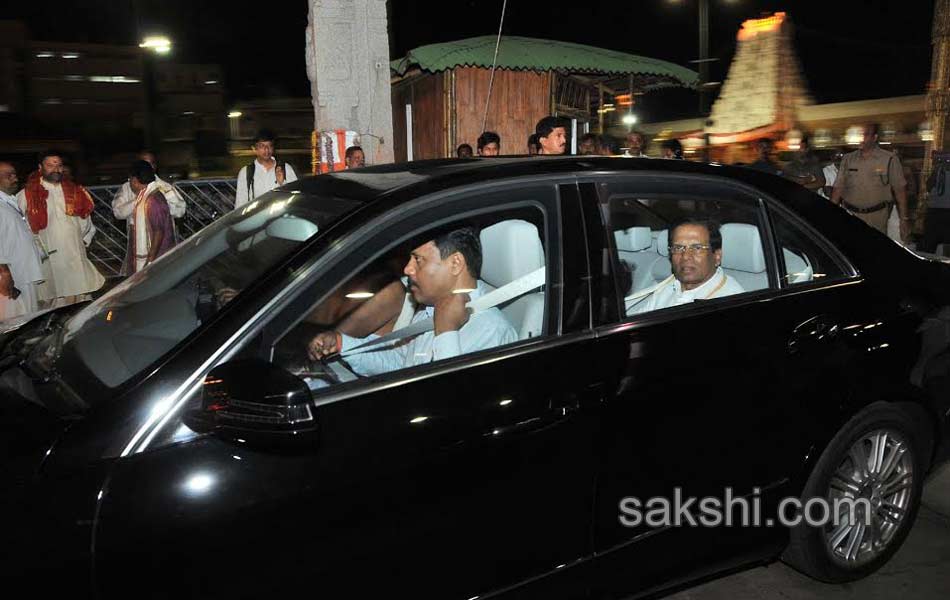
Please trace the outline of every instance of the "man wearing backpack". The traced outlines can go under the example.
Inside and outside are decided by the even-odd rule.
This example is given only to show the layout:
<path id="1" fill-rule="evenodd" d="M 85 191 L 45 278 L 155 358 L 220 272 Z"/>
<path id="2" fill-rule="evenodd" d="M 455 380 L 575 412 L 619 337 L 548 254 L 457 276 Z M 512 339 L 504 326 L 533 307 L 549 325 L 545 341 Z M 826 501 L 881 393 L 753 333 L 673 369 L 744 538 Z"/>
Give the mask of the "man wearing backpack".
<path id="1" fill-rule="evenodd" d="M 261 130 L 254 139 L 253 148 L 256 158 L 253 162 L 242 168 L 238 174 L 235 204 L 235 209 L 251 201 L 263 194 L 286 183 L 296 181 L 297 177 L 291 165 L 274 158 L 275 136 L 267 130 Z"/>

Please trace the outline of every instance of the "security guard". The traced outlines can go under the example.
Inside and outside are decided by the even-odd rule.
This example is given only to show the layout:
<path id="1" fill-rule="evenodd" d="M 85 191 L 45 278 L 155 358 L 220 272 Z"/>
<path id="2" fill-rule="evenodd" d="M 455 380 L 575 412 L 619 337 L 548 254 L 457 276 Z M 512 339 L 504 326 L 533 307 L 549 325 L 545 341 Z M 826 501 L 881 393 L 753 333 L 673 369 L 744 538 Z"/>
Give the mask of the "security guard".
<path id="1" fill-rule="evenodd" d="M 859 150 L 845 155 L 842 160 L 832 193 L 831 201 L 842 206 L 855 216 L 882 232 L 886 233 L 890 204 L 895 198 L 900 219 L 900 238 L 906 241 L 910 232 L 910 219 L 907 206 L 906 182 L 899 159 L 892 153 L 878 147 L 879 129 L 878 124 L 867 124 L 864 128 L 864 137 Z"/>

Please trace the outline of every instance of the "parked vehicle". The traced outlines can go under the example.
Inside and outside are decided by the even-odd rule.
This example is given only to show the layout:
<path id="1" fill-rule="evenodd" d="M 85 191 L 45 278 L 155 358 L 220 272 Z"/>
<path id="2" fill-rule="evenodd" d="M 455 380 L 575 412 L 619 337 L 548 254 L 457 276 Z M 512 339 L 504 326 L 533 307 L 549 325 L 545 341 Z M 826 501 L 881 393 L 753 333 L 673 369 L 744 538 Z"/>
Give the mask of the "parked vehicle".
<path id="1" fill-rule="evenodd" d="M 108 598 L 259 597 L 288 593 L 355 598 L 615 597 L 651 593 L 729 569 L 780 559 L 821 581 L 858 579 L 881 567 L 903 542 L 916 516 L 925 474 L 946 453 L 950 382 L 950 266 L 909 252 L 816 195 L 779 178 L 748 170 L 663 160 L 567 157 L 470 161 L 439 160 L 361 169 L 309 178 L 287 185 L 223 217 L 92 303 L 45 313 L 0 333 L 0 434 L 2 453 L 3 577 L 26 577 L 32 586 Z M 366 377 L 350 354 L 312 361 L 307 346 L 399 282 L 413 249 L 463 225 L 480 230 L 480 285 L 509 297 L 482 310 L 500 310 L 518 339 L 440 360 L 435 355 Z M 630 521 L 624 500 L 674 497 L 757 499 L 763 524 L 786 498 L 865 498 L 873 508 L 872 526 L 694 526 Z M 638 303 L 671 277 L 671 253 L 720 252 L 720 269 L 741 285 L 742 292 L 642 313 Z M 721 247 L 673 247 L 670 228 L 678 219 L 711 217 L 721 223 Z M 403 348 L 411 338 L 397 318 L 371 328 Z"/>

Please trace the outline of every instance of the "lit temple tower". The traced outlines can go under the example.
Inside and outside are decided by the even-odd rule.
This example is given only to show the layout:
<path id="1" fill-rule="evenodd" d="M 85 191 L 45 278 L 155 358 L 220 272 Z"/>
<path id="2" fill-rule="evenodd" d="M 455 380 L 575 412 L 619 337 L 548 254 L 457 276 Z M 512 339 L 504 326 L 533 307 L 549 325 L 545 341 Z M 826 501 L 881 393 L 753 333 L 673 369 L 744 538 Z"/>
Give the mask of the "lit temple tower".
<path id="1" fill-rule="evenodd" d="M 711 144 L 726 144 L 746 141 L 787 131 L 795 126 L 799 107 L 813 103 L 800 72 L 800 66 L 793 49 L 791 23 L 785 12 L 779 12 L 769 17 L 744 21 L 739 33 L 736 52 L 720 94 L 713 106 L 710 117 L 712 124 L 706 127 L 706 133 L 711 135 Z"/>

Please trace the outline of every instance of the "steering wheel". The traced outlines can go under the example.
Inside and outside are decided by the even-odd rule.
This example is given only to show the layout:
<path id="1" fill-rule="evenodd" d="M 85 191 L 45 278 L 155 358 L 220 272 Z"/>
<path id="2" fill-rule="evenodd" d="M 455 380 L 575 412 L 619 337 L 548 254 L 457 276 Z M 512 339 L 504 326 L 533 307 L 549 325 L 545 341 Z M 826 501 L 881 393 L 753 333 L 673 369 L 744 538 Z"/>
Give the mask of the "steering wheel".
<path id="1" fill-rule="evenodd" d="M 357 373 L 338 355 L 334 355 L 320 360 L 321 364 L 325 367 L 327 372 L 331 373 L 335 383 L 345 383 L 363 377 Z"/>

